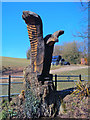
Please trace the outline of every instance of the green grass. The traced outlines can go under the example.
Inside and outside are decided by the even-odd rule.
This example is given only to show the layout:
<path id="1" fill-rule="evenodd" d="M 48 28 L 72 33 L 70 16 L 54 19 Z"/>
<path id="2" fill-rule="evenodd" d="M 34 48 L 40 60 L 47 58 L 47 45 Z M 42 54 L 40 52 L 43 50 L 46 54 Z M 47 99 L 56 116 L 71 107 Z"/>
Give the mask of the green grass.
<path id="1" fill-rule="evenodd" d="M 83 80 L 88 80 L 88 73 L 88 69 L 86 68 L 84 68 L 82 69 L 70 71 L 60 72 L 61 73 L 56 75 L 80 75 L 80 73 L 82 77 L 80 78 Z M 75 87 L 76 83 L 75 85 L 75 82 L 58 82 L 57 87 L 58 85 L 57 89 L 60 90 L 67 89 L 73 87 Z M 58 77 L 58 80 L 67 80 L 67 77 Z M 73 80 L 77 80 L 78 82 L 79 78 L 80 77 L 72 77 L 69 79 Z M 85 76 L 83 75 L 87 75 L 87 76 Z M 55 80 L 55 79 L 56 78 L 52 79 Z"/>
<path id="2" fill-rule="evenodd" d="M 13 93 L 21 93 L 22 90 L 24 90 L 24 88 L 23 84 L 12 84 L 11 87 L 10 91 L 11 95 Z M 7 95 L 8 93 L 8 86 L 4 85 L 3 84 L 2 91 L 2 95 Z"/>
<path id="3" fill-rule="evenodd" d="M 60 66 L 62 65 L 56 65 L 58 66 L 54 65 L 51 65 L 51 70 L 53 70 L 65 67 L 64 65 Z M 69 66 L 79 66 L 77 67 L 81 66 L 85 66 L 86 65 L 76 64 L 72 64 Z"/>
<path id="4" fill-rule="evenodd" d="M 84 75 L 88 75 L 88 69 L 85 68 L 83 69 L 72 71 L 66 72 L 62 72 L 59 74 L 57 75 L 80 75 L 78 74 Z M 73 82 L 58 82 L 58 90 L 61 90 L 70 88 L 75 87 L 75 83 Z M 24 88 L 22 84 L 12 84 L 11 87 L 11 93 L 19 93 L 22 92 L 20 91 L 24 89 Z M 2 94 L 4 95 L 8 94 L 8 86 L 4 85 L 2 88 Z M 67 78 L 65 77 L 61 77 L 59 78 L 58 76 L 58 80 L 67 80 Z M 88 77 L 83 77 L 82 75 L 82 80 L 88 80 Z M 71 78 L 71 80 L 77 80 L 78 82 L 79 78 L 78 77 L 76 78 Z M 23 79 L 14 79 L 14 81 L 23 81 Z M 53 79 L 54 81 L 54 78 Z"/>
<path id="5" fill-rule="evenodd" d="M 58 69 L 62 67 L 64 66 L 56 65 L 58 66 L 54 65 L 51 65 L 51 70 Z"/>
<path id="6" fill-rule="evenodd" d="M 13 67 L 11 68 L 16 67 L 24 67 L 29 65 L 30 61 L 30 60 L 23 59 L 19 58 L 14 58 L 6 57 L 2 57 L 2 65 L 6 67 Z M 78 74 L 84 75 L 88 75 L 88 69 L 86 68 L 84 68 L 82 69 L 70 71 L 60 72 L 59 74 L 55 73 L 58 75 L 80 75 Z M 75 86 L 75 83 L 73 82 L 68 82 L 70 83 L 66 82 L 59 82 L 58 85 L 58 90 L 60 90 L 70 88 Z M 11 89 L 11 93 L 20 93 L 21 91 L 22 89 L 23 91 L 23 85 L 21 84 L 14 84 L 16 85 L 12 85 Z M 2 89 L 2 93 L 3 95 L 7 94 L 8 88 L 8 86 L 3 86 Z M 58 66 L 60 65 L 56 66 L 51 66 L 51 69 L 57 69 L 61 67 L 64 67 L 62 66 Z M 62 78 L 58 78 L 58 80 L 67 80 L 67 78 L 63 77 L 65 78 L 60 77 Z M 71 80 L 79 80 L 79 78 L 71 78 Z M 88 80 L 88 77 L 82 77 L 83 81 L 84 79 L 87 80 Z M 23 79 L 20 80 L 20 79 L 16 80 L 13 81 L 23 81 Z M 1 60 L 1 56 L 0 58 Z"/>
<path id="7" fill-rule="evenodd" d="M 21 58 L 17 58 L 5 57 L 1 57 L 0 55 L 0 61 L 2 61 L 2 66 L 7 67 L 12 67 L 10 68 L 17 67 L 25 67 L 29 65 L 30 64 L 30 60 L 25 59 Z"/>
<path id="8" fill-rule="evenodd" d="M 2 119 L 2 112 L 0 112 L 0 120 Z"/>
<path id="9" fill-rule="evenodd" d="M 78 74 L 84 75 L 88 75 L 88 68 L 81 68 L 83 69 L 69 71 L 61 72 L 57 75 L 80 75 Z"/>

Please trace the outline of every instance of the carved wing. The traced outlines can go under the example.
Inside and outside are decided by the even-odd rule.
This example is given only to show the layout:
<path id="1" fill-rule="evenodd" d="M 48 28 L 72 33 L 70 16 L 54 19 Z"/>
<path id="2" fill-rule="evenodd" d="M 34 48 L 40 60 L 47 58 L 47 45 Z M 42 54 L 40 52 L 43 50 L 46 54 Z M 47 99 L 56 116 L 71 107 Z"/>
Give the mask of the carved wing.
<path id="1" fill-rule="evenodd" d="M 28 35 L 30 40 L 31 48 L 31 62 L 32 72 L 36 72 L 41 73 L 43 65 L 44 51 L 44 45 L 43 34 L 42 25 L 42 21 L 40 17 L 40 16 L 33 12 L 29 11 L 23 11 L 23 13 L 22 17 L 25 21 L 26 25 L 27 23 Z"/>
<path id="2" fill-rule="evenodd" d="M 44 39 L 45 48 L 44 59 L 43 67 L 42 74 L 47 76 L 49 73 L 52 60 L 52 58 L 54 46 L 55 43 L 58 42 L 58 37 L 64 33 L 64 31 L 63 30 L 59 30 L 55 32 L 55 33 L 47 35 Z"/>

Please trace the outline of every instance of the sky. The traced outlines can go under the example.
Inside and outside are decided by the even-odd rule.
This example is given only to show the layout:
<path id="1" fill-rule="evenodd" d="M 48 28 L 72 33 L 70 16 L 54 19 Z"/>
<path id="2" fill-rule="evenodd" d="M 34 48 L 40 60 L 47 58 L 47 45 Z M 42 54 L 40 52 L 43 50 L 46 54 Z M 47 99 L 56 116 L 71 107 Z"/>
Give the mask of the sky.
<path id="1" fill-rule="evenodd" d="M 0 56 L 12 57 L 19 58 L 26 58 L 26 53 L 30 46 L 26 24 L 22 18 L 22 12 L 26 10 L 35 12 L 35 13 L 39 14 L 42 20 L 43 24 L 43 35 L 44 37 L 49 34 L 52 34 L 58 30 L 64 30 L 64 34 L 63 35 L 59 37 L 59 42 L 54 45 L 62 45 L 63 43 L 70 42 L 71 42 L 75 40 L 81 41 L 80 40 L 79 38 L 75 38 L 71 35 L 74 33 L 81 30 L 82 23 L 81 22 L 83 18 L 84 14 L 85 13 L 81 11 L 81 3 L 79 2 L 2 2 L 2 53 Z"/>

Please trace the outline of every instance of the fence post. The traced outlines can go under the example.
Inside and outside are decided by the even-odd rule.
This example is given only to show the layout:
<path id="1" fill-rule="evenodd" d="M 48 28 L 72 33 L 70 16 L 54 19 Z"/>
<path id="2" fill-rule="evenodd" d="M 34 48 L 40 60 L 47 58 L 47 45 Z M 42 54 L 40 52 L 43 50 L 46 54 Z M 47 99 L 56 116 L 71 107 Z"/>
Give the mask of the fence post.
<path id="1" fill-rule="evenodd" d="M 55 73 L 55 91 L 57 91 L 57 75 Z"/>
<path id="2" fill-rule="evenodd" d="M 81 81 L 81 73 L 79 76 L 79 81 Z"/>
<path id="3" fill-rule="evenodd" d="M 10 92 L 11 80 L 11 75 L 9 75 L 9 80 L 8 91 L 8 99 L 9 103 L 11 100 L 10 96 Z"/>

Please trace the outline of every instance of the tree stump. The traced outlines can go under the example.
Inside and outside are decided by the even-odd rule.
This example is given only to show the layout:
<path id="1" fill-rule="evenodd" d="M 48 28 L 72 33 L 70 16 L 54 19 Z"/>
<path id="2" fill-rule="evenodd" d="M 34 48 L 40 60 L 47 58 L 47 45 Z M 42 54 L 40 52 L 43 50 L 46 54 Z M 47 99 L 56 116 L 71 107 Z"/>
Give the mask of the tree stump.
<path id="1" fill-rule="evenodd" d="M 34 73 L 33 71 L 33 73 L 29 70 L 31 70 L 30 66 L 28 66 L 25 71 L 24 78 L 25 76 L 25 84 L 24 82 L 25 90 L 25 113 L 27 117 L 27 118 L 36 117 L 36 118 L 43 117 L 53 117 L 57 115 L 59 111 L 61 98 L 60 97 L 57 93 L 57 91 L 55 91 L 54 85 L 52 80 L 48 81 L 44 81 L 44 84 L 42 84 L 43 79 L 42 81 L 38 81 L 37 73 L 36 72 Z"/>
<path id="2" fill-rule="evenodd" d="M 60 98 L 56 91 L 55 90 L 54 85 L 52 79 L 52 75 L 49 74 L 52 58 L 52 57 L 54 46 L 55 43 L 58 42 L 58 37 L 64 33 L 64 31 L 63 30 L 59 30 L 55 32 L 52 34 L 47 35 L 44 39 L 43 36 L 43 27 L 41 17 L 37 14 L 31 11 L 23 11 L 23 13 L 22 17 L 25 22 L 27 25 L 28 33 L 30 41 L 31 47 L 31 64 L 26 68 L 24 72 L 25 82 L 25 110 L 24 108 L 25 112 L 27 118 L 39 117 L 50 116 L 48 117 L 55 116 L 58 112 L 58 111 L 60 103 Z"/>

